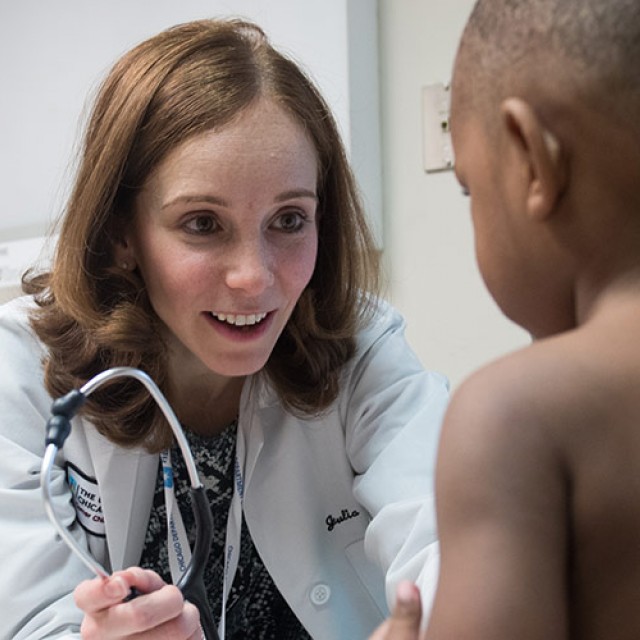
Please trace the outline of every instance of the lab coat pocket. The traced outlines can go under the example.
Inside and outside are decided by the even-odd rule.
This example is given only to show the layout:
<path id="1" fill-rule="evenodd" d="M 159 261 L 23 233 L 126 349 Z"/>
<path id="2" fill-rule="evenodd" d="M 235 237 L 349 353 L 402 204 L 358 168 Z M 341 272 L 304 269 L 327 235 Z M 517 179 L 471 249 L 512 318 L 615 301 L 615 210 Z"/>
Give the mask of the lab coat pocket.
<path id="1" fill-rule="evenodd" d="M 364 539 L 360 539 L 348 545 L 345 549 L 345 554 L 363 586 L 371 598 L 375 606 L 381 612 L 381 620 L 387 617 L 389 613 L 386 601 L 384 584 L 385 582 L 383 571 L 367 557 L 364 550 Z"/>

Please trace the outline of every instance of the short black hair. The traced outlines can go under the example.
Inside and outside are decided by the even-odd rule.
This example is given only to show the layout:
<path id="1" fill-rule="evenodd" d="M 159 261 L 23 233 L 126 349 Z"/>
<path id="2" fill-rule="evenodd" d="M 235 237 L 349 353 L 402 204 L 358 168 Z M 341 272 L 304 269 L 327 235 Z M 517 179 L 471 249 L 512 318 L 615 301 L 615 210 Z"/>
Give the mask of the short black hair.
<path id="1" fill-rule="evenodd" d="M 472 10 L 460 44 L 456 68 L 464 71 L 464 86 L 456 87 L 466 100 L 499 100 L 530 83 L 530 87 L 543 87 L 545 83 L 559 82 L 597 108 L 606 110 L 627 125 L 636 126 L 640 105 L 640 0 L 478 0 Z"/>

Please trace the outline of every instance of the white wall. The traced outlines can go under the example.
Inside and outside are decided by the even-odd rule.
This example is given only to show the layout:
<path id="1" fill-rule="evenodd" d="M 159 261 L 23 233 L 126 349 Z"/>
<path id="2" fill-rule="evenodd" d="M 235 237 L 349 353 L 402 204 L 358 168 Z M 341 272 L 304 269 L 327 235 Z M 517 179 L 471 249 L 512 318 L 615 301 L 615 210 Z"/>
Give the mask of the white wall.
<path id="1" fill-rule="evenodd" d="M 384 239 L 390 282 L 390 297 L 407 318 L 409 338 L 425 366 L 445 372 L 455 386 L 469 373 L 488 360 L 529 341 L 525 332 L 503 317 L 489 296 L 478 274 L 474 258 L 468 199 L 463 197 L 451 171 L 427 175 L 423 169 L 422 146 L 421 91 L 423 86 L 439 82 L 448 83 L 458 40 L 473 0 L 380 0 L 379 9 Z"/>
<path id="2" fill-rule="evenodd" d="M 362 128 L 378 133 L 376 0 L 107 0 L 1 0 L 0 5 L 0 141 L 0 173 L 2 200 L 0 211 L 0 241 L 44 233 L 62 208 L 72 176 L 71 158 L 88 97 L 119 55 L 140 41 L 169 26 L 192 19 L 216 16 L 242 16 L 257 20 L 278 47 L 293 56 L 311 74 L 332 107 L 354 161 L 358 177 L 367 190 L 367 199 L 374 223 L 379 229 L 381 204 L 379 138 L 362 136 Z M 358 65 L 358 72 L 351 71 L 350 64 Z"/>

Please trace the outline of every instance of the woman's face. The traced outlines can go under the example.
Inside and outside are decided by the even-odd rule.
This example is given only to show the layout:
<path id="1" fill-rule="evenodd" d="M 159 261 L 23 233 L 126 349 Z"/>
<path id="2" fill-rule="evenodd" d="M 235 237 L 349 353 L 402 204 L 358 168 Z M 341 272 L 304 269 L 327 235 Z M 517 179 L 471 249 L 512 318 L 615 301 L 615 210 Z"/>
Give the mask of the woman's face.
<path id="1" fill-rule="evenodd" d="M 146 286 L 152 306 L 168 331 L 171 370 L 187 375 L 211 372 L 224 376 L 243 376 L 258 371 L 265 365 L 300 296 L 313 274 L 317 252 L 317 160 L 315 148 L 303 129 L 284 110 L 269 100 L 260 100 L 220 130 L 211 130 L 193 137 L 174 149 L 150 176 L 136 200 L 134 224 L 119 251 L 121 260 L 130 260 L 137 266 Z"/>

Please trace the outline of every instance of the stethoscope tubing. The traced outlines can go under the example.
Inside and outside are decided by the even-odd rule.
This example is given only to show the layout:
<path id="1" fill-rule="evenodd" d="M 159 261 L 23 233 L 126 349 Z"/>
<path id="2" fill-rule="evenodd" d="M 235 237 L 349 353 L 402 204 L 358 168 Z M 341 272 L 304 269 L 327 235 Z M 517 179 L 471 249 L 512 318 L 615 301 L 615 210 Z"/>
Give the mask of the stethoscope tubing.
<path id="1" fill-rule="evenodd" d="M 139 369 L 128 367 L 116 367 L 101 372 L 92 378 L 80 388 L 80 393 L 87 397 L 94 391 L 105 383 L 119 377 L 131 377 L 136 379 L 144 385 L 152 396 L 168 421 L 185 461 L 192 488 L 198 488 L 202 486 L 194 460 L 187 440 L 180 423 L 167 399 L 149 375 Z"/>
<path id="2" fill-rule="evenodd" d="M 206 640 L 220 640 L 207 601 L 203 576 L 212 537 L 213 523 L 210 508 L 187 439 L 171 406 L 154 381 L 143 371 L 130 367 L 116 367 L 104 371 L 92 378 L 80 388 L 54 401 L 51 418 L 47 424 L 46 448 L 41 467 L 41 486 L 45 511 L 61 538 L 82 562 L 100 578 L 108 578 L 109 574 L 75 539 L 61 521 L 53 507 L 50 490 L 52 469 L 57 455 L 70 432 L 70 420 L 89 395 L 105 383 L 120 377 L 133 377 L 144 385 L 160 408 L 168 422 L 183 456 L 189 477 L 193 511 L 196 524 L 196 538 L 191 561 L 177 584 L 186 599 L 195 604 L 200 612 L 201 626 Z"/>
<path id="3" fill-rule="evenodd" d="M 46 448 L 43 460 L 41 472 L 41 486 L 43 494 L 45 511 L 56 530 L 68 547 L 72 549 L 80 560 L 94 573 L 99 577 L 108 579 L 109 575 L 103 567 L 81 546 L 77 542 L 70 532 L 68 528 L 63 525 L 54 510 L 50 494 L 51 474 L 52 468 L 59 448 L 54 444 L 49 443 Z"/>

